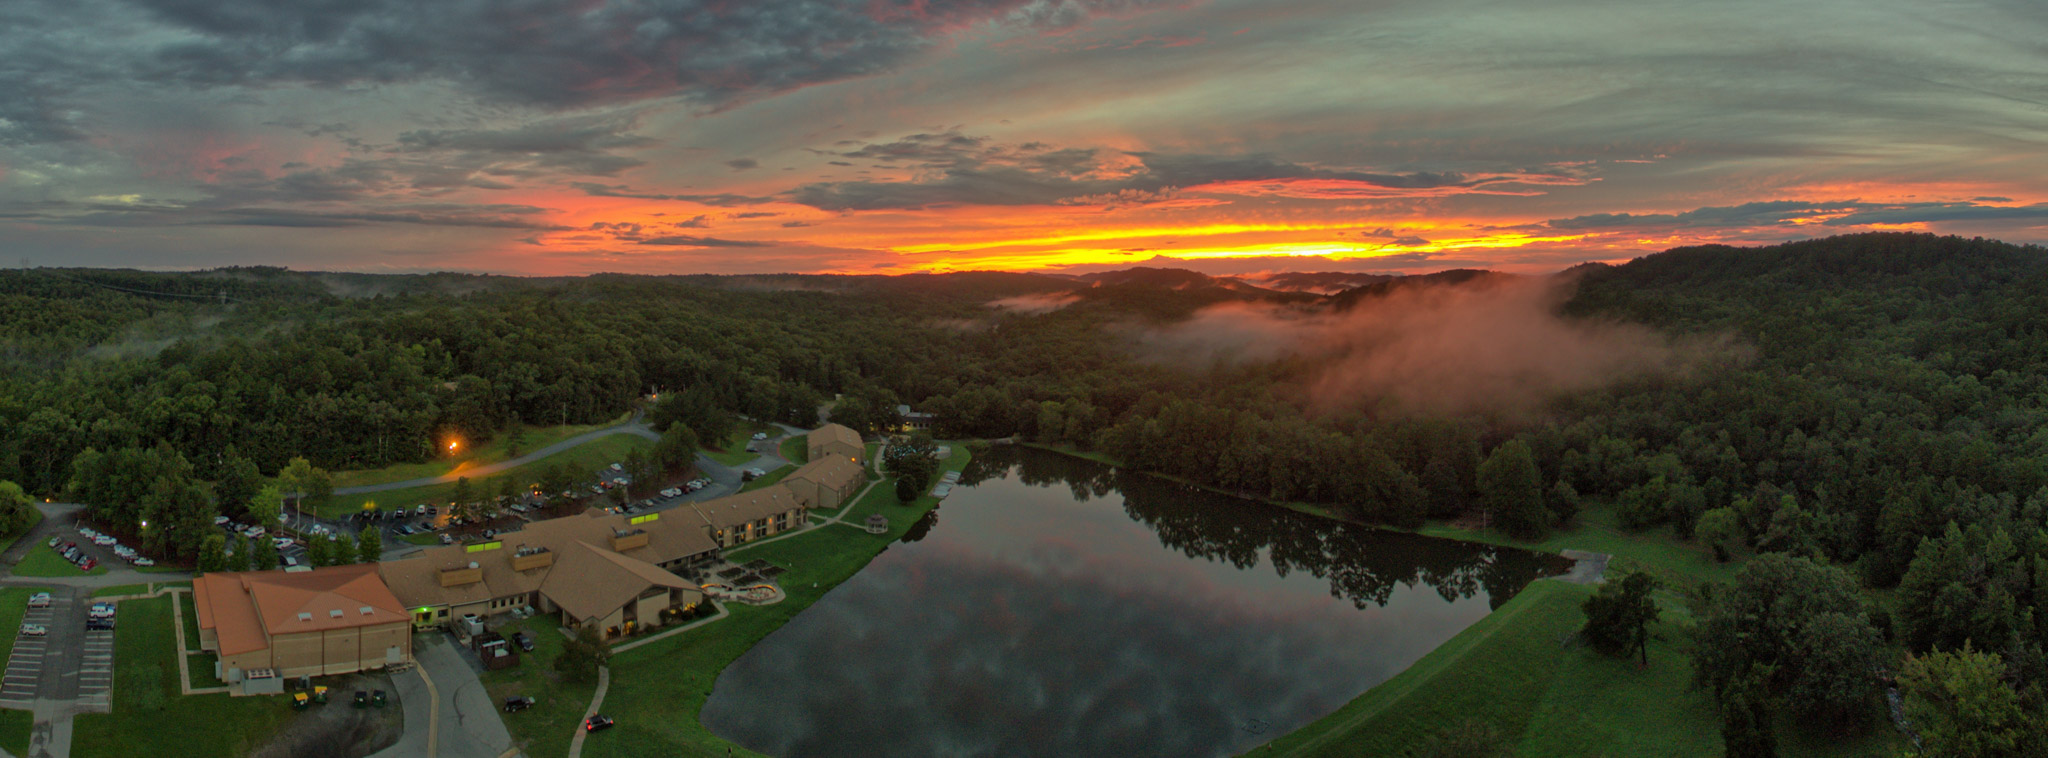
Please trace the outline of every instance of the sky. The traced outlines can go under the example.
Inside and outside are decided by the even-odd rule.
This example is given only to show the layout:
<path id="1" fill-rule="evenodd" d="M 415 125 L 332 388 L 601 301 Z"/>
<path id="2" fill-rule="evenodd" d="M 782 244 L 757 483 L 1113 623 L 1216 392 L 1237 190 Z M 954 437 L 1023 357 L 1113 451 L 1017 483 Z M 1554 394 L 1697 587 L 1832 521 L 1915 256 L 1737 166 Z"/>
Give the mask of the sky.
<path id="1" fill-rule="evenodd" d="M 239 265 L 378 272 L 446 270 L 532 275 L 600 273 L 906 273 L 979 269 L 1081 271 L 1163 264 L 1220 274 L 1289 271 L 1422 272 L 1464 267 L 1540 272 L 1698 243 L 1759 244 L 1869 230 L 1910 230 L 2048 243 L 2048 2 L 2017 0 L 847 0 L 10 0 L 0 4 L 0 264 L 187 269 Z"/>

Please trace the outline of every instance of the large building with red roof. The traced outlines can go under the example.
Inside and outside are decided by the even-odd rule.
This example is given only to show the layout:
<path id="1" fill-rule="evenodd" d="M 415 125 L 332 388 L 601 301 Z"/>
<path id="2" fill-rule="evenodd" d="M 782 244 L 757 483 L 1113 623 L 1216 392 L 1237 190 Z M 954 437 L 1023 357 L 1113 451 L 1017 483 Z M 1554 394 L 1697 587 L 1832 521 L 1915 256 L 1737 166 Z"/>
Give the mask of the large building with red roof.
<path id="1" fill-rule="evenodd" d="M 202 649 L 218 654 L 219 677 L 237 686 L 254 679 L 267 682 L 303 675 L 334 675 L 378 668 L 412 661 L 411 616 L 380 577 L 376 565 L 327 567 L 303 572 L 258 571 L 206 573 L 193 581 L 193 592 Z"/>

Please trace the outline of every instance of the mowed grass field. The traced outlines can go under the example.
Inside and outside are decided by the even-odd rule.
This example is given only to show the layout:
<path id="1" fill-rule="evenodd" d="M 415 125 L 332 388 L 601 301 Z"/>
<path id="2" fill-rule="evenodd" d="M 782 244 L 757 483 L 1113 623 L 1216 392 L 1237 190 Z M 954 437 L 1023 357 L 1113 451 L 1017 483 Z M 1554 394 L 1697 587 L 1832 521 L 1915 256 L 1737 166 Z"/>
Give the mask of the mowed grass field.
<path id="1" fill-rule="evenodd" d="M 26 577 L 72 577 L 105 574 L 108 570 L 106 563 L 101 563 L 89 572 L 83 571 L 54 550 L 43 545 L 36 545 L 29 548 L 22 559 L 13 570 L 12 575 Z"/>
<path id="2" fill-rule="evenodd" d="M 467 447 L 469 441 L 463 441 L 456 454 L 425 462 L 400 464 L 374 469 L 332 472 L 333 484 L 338 488 L 378 484 L 444 475 L 463 466 L 479 466 L 501 462 L 545 447 L 580 434 L 621 424 L 630 419 L 632 414 L 628 413 L 601 424 L 536 427 L 526 426 L 515 432 L 504 433 L 479 446 Z"/>
<path id="3" fill-rule="evenodd" d="M 225 758 L 243 756 L 270 740 L 296 716 L 283 696 L 231 697 L 225 694 L 180 696 L 176 656 L 180 654 L 172 627 L 171 596 L 125 601 L 119 603 L 112 714 L 82 714 L 75 720 L 72 755 L 85 756 Z"/>
<path id="4" fill-rule="evenodd" d="M 618 434 L 599 439 L 498 474 L 470 480 L 474 492 L 496 492 L 499 481 L 510 478 L 522 486 L 531 484 L 536 472 L 545 468 L 566 463 L 582 473 L 593 473 L 599 468 L 622 460 L 628 451 L 639 450 L 644 453 L 652 448 L 653 441 L 633 434 Z M 328 518 L 339 518 L 364 509 L 367 504 L 375 504 L 381 509 L 404 507 L 409 508 L 421 503 L 446 504 L 453 496 L 455 483 L 445 483 L 366 494 L 333 496 L 317 507 L 318 514 Z"/>
<path id="5" fill-rule="evenodd" d="M 28 711 L 6 710 L 0 712 L 0 748 L 15 756 L 24 756 L 28 754 L 34 715 Z M 0 629 L 19 629 L 25 615 L 28 598 L 35 593 L 48 590 L 38 587 L 10 587 L 0 589 Z M 15 641 L 19 638 L 19 634 L 6 636 L 4 640 L 0 640 L 0 662 L 4 662 L 11 654 Z"/>
<path id="6" fill-rule="evenodd" d="M 1688 650 L 1691 621 L 1672 593 L 1659 593 L 1664 617 L 1654 626 L 1648 664 L 1605 657 L 1569 640 L 1585 621 L 1580 607 L 1594 588 L 1542 579 L 1398 675 L 1322 719 L 1250 752 L 1247 756 L 1403 756 L 1440 731 L 1476 722 L 1491 728 L 1511 755 L 1526 758 L 1581 758 L 1585 756 L 1719 756 L 1722 752 L 1718 716 L 1708 694 L 1691 686 L 1692 666 Z M 1878 725 L 1848 740 L 1817 740 L 1785 724 L 1780 728 L 1780 754 L 1789 758 L 1831 756 L 1896 756 L 1905 746 L 1888 726 Z"/>

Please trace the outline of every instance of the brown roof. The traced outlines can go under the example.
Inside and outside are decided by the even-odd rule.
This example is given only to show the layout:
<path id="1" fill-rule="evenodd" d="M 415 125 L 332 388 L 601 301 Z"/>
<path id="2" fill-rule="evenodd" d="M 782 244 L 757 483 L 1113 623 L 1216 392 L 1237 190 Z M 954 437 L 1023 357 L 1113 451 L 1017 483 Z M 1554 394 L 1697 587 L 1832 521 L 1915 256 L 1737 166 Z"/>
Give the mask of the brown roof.
<path id="1" fill-rule="evenodd" d="M 540 587 L 541 592 L 577 620 L 586 621 L 604 617 L 640 596 L 652 586 L 697 591 L 696 585 L 656 566 L 583 542 L 576 542 L 560 550 L 554 567 Z"/>
<path id="2" fill-rule="evenodd" d="M 429 548 L 410 558 L 378 564 L 387 584 L 409 606 L 459 605 L 539 591 L 550 580 L 572 544 L 587 543 L 607 552 L 611 537 L 620 530 L 642 530 L 648 534 L 648 545 L 623 551 L 623 556 L 646 564 L 658 564 L 714 551 L 718 545 L 705 533 L 700 520 L 680 511 L 649 515 L 656 517 L 636 525 L 627 517 L 593 509 L 582 514 L 533 522 L 519 530 L 498 535 L 496 549 L 471 550 L 478 545 L 454 545 Z M 521 547 L 549 550 L 555 554 L 553 566 L 514 571 L 512 560 Z M 440 572 L 445 569 L 463 568 L 474 561 L 480 570 L 481 582 L 447 587 L 440 586 Z"/>
<path id="3" fill-rule="evenodd" d="M 784 484 L 806 481 L 813 482 L 849 496 L 865 480 L 866 470 L 857 463 L 847 458 L 831 456 L 812 460 L 782 480 Z M 809 507 L 836 507 L 837 503 L 824 504 L 810 503 Z"/>
<path id="4" fill-rule="evenodd" d="M 851 445 L 857 449 L 865 450 L 863 441 L 859 433 L 846 426 L 834 423 L 829 423 L 807 434 L 807 450 L 815 450 L 830 442 L 841 442 Z"/>
<path id="5" fill-rule="evenodd" d="M 302 572 L 214 572 L 194 579 L 194 598 L 201 628 L 215 629 L 224 656 L 267 648 L 271 636 L 304 632 L 377 625 L 407 621 L 410 616 L 381 578 L 376 566 L 367 564 L 323 568 Z"/>
<path id="6" fill-rule="evenodd" d="M 698 503 L 692 506 L 703 518 L 705 523 L 716 529 L 723 529 L 774 516 L 788 511 L 807 507 L 792 489 L 779 483 L 762 489 L 732 495 Z"/>

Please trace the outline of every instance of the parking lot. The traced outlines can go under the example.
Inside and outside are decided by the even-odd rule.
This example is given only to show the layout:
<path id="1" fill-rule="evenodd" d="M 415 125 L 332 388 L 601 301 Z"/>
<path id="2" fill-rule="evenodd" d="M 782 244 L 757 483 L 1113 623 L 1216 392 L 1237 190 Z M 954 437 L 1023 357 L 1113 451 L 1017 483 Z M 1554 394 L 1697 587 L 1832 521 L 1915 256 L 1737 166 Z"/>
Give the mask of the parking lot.
<path id="1" fill-rule="evenodd" d="M 110 708 L 114 658 L 114 633 L 112 629 L 88 631 L 87 621 L 91 600 L 87 588 L 56 588 L 47 607 L 25 609 L 23 623 L 39 625 L 47 631 L 42 637 L 18 634 L 0 685 L 0 707 L 30 709 L 35 700 L 75 700 L 85 710 L 105 711 Z"/>

